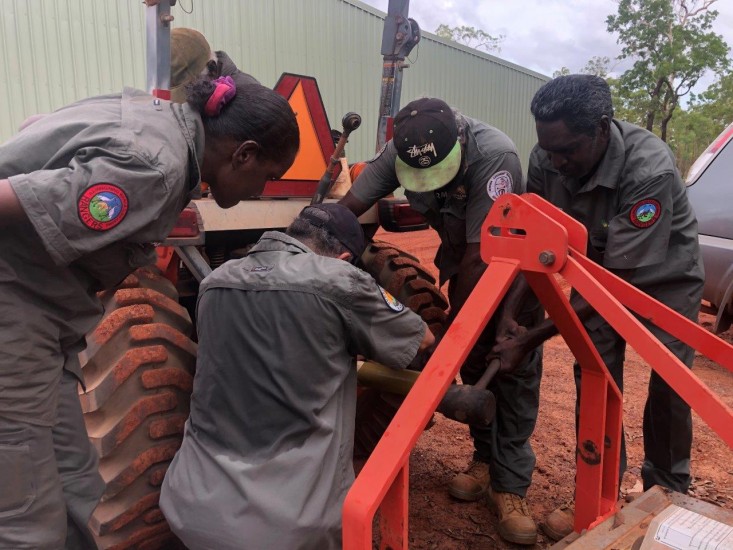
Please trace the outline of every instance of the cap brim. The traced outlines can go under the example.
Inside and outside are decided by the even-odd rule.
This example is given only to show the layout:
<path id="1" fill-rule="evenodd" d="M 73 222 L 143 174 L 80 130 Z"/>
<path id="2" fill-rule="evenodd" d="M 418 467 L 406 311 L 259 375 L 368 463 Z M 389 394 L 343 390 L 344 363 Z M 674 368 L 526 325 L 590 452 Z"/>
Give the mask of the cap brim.
<path id="1" fill-rule="evenodd" d="M 426 168 L 414 168 L 408 165 L 398 157 L 395 162 L 396 174 L 401 186 L 410 191 L 417 192 L 426 192 L 436 190 L 446 185 L 455 177 L 459 170 L 461 163 L 461 146 L 459 141 L 457 140 L 455 145 L 448 155 L 439 163 Z"/>

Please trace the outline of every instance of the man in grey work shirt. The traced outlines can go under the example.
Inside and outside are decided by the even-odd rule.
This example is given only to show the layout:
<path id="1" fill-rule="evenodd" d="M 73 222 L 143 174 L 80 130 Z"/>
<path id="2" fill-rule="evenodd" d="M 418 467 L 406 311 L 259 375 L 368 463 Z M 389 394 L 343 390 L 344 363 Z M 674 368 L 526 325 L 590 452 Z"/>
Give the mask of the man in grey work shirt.
<path id="1" fill-rule="evenodd" d="M 670 149 L 655 135 L 641 128 L 615 119 L 608 85 L 602 78 L 589 75 L 568 75 L 550 81 L 535 94 L 531 107 L 536 123 L 538 142 L 531 154 L 529 166 L 528 191 L 539 194 L 581 222 L 588 231 L 588 257 L 667 306 L 695 322 L 699 311 L 704 278 L 697 237 L 697 223 Z M 684 493 L 689 489 L 692 430 L 690 408 L 656 373 L 652 371 L 643 422 L 645 457 L 641 472 L 644 490 L 659 485 Z M 622 391 L 625 341 L 596 313 L 583 323 L 618 386 Z M 692 366 L 695 351 L 653 325 L 645 322 L 650 331 L 687 366 Z M 545 531 L 553 538 L 560 538 L 572 531 L 572 508 L 555 510 L 546 520 Z M 621 475 L 626 468 L 625 446 L 622 441 Z M 573 304 L 583 303 L 581 296 L 573 295 Z M 578 391 L 580 371 L 576 363 L 575 370 Z"/>
<path id="2" fill-rule="evenodd" d="M 524 189 L 521 167 L 514 144 L 505 134 L 487 124 L 456 113 L 441 99 L 423 98 L 410 103 L 399 112 L 395 120 L 394 137 L 363 170 L 342 202 L 358 215 L 378 200 L 402 186 L 412 208 L 424 214 L 442 239 L 435 261 L 440 273 L 440 286 L 448 280 L 452 322 L 486 268 L 480 256 L 481 226 L 495 200 L 504 193 L 522 193 Z M 535 464 L 535 457 L 528 440 L 534 428 L 538 409 L 542 351 L 538 348 L 513 372 L 500 375 L 489 385 L 497 399 L 497 415 L 491 427 L 470 426 L 475 448 L 474 459 L 465 472 L 458 475 L 449 485 L 450 495 L 462 500 L 478 500 L 490 493 L 492 505 L 499 515 L 499 534 L 508 541 L 520 544 L 535 544 L 537 532 L 525 499 Z M 502 335 L 514 320 L 505 318 L 499 313 L 492 318 L 461 369 L 462 382 L 474 384 L 486 370 L 486 357 L 498 335 Z M 541 319 L 542 312 L 535 300 L 527 300 L 518 322 L 531 326 Z"/>
<path id="3" fill-rule="evenodd" d="M 396 368 L 404 368 L 435 340 L 420 317 L 395 300 L 367 274 L 348 263 L 361 256 L 366 243 L 357 218 L 342 205 L 324 204 L 305 208 L 285 233 L 266 232 L 247 257 L 224 264 L 202 282 L 197 307 L 199 349 L 190 414 L 182 446 L 167 472 L 159 503 L 171 527 L 188 548 L 254 549 L 275 548 L 324 550 L 341 548 L 341 507 L 354 478 L 352 461 L 356 397 L 356 358 L 358 354 Z"/>

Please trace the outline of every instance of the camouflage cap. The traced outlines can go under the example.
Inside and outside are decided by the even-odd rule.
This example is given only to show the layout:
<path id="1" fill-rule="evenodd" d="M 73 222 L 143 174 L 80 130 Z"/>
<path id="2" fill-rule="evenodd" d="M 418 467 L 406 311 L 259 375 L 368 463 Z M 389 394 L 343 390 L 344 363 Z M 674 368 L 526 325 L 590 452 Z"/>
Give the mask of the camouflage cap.
<path id="1" fill-rule="evenodd" d="M 212 57 L 212 52 L 209 43 L 201 33 L 193 29 L 187 28 L 173 28 L 171 32 L 171 101 L 179 103 L 186 102 L 185 86 L 197 78 L 205 71 L 208 62 Z"/>

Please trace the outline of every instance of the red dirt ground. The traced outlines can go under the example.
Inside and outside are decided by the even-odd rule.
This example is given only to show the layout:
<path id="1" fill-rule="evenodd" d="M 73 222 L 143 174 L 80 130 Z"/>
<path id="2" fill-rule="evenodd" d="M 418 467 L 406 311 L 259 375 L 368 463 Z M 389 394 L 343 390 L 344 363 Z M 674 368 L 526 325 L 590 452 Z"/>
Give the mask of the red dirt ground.
<path id="1" fill-rule="evenodd" d="M 472 455 L 472 444 L 467 427 L 436 414 L 436 423 L 420 437 L 410 459 L 409 533 L 411 549 L 466 550 L 523 548 L 502 541 L 496 532 L 496 518 L 484 502 L 464 503 L 451 499 L 444 488 L 453 475 L 465 467 Z M 538 523 L 552 510 L 572 498 L 574 485 L 574 386 L 572 372 L 573 357 L 562 339 L 558 337 L 546 342 L 544 350 L 544 371 L 541 388 L 541 402 L 538 421 L 532 440 L 537 462 L 528 499 L 533 516 Z M 694 439 L 692 453 L 693 481 L 689 495 L 733 510 L 733 451 L 694 413 Z M 622 485 L 622 493 L 640 490 L 640 467 L 643 459 L 642 416 L 650 370 L 631 348 L 627 353 L 625 372 L 624 418 L 629 468 Z M 375 238 L 387 241 L 419 257 L 422 263 L 435 271 L 432 261 L 438 242 L 437 235 L 432 231 L 399 234 L 380 231 Z M 728 406 L 733 407 L 733 374 L 704 357 L 697 356 L 693 370 Z M 539 542 L 532 549 L 547 549 L 552 543 L 540 533 Z M 710 328 L 712 318 L 704 314 L 700 316 L 701 325 Z M 721 336 L 733 344 L 733 329 Z"/>

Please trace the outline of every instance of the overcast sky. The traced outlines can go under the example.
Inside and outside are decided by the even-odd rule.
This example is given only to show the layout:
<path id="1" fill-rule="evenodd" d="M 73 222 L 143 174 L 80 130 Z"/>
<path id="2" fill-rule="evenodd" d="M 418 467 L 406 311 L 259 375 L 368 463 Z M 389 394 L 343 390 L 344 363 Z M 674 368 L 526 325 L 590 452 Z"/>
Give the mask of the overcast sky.
<path id="1" fill-rule="evenodd" d="M 620 52 L 620 46 L 616 42 L 616 36 L 607 32 L 605 20 L 608 15 L 617 13 L 617 3 L 613 0 L 411 0 L 410 5 L 410 17 L 416 19 L 422 29 L 432 33 L 442 22 L 452 27 L 463 25 L 479 28 L 492 35 L 505 35 L 500 52 L 490 52 L 499 57 L 549 76 L 564 65 L 574 73 L 583 68 L 592 56 L 607 56 L 613 60 Z M 714 5 L 719 14 L 714 27 L 715 32 L 723 36 L 729 46 L 733 48 L 733 0 L 718 0 Z M 363 0 L 368 4 L 386 12 L 389 0 Z M 622 72 L 628 65 L 617 65 L 615 72 Z"/>

